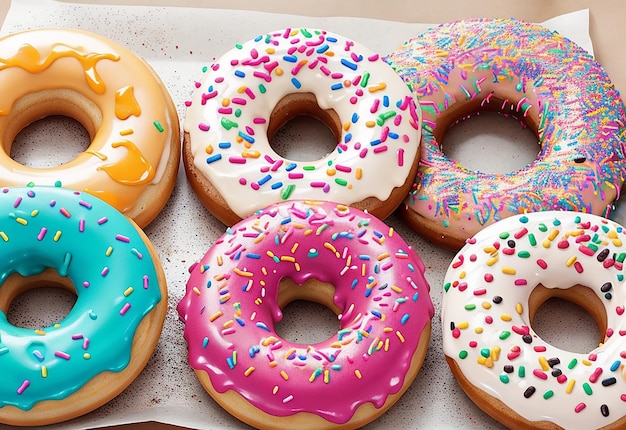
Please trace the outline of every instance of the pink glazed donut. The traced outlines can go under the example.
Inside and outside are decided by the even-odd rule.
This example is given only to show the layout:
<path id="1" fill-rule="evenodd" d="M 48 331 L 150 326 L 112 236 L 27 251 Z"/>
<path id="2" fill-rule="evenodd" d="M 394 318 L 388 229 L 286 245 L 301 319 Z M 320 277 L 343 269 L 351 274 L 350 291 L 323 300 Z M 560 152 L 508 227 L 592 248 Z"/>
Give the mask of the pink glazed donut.
<path id="1" fill-rule="evenodd" d="M 224 408 L 239 419 L 258 428 L 286 428 L 313 429 L 361 426 L 375 419 L 395 403 L 413 381 L 423 362 L 430 336 L 430 322 L 434 313 L 423 263 L 411 247 L 385 223 L 355 208 L 330 202 L 290 201 L 271 206 L 231 227 L 191 269 L 186 294 L 177 308 L 185 327 L 184 336 L 188 344 L 190 364 L 207 392 Z M 327 340 L 314 344 L 297 344 L 280 337 L 273 328 L 282 318 L 281 308 L 297 298 L 325 304 L 339 316 L 339 330 Z M 284 277 L 293 282 L 280 282 Z"/>
<path id="2" fill-rule="evenodd" d="M 423 117 L 421 157 L 414 185 L 400 213 L 407 224 L 432 241 L 457 251 L 467 239 L 486 226 L 511 215 L 546 210 L 563 210 L 584 212 L 607 216 L 614 200 L 618 198 L 626 173 L 625 151 L 626 115 L 623 101 L 602 67 L 584 50 L 566 38 L 539 25 L 508 19 L 475 19 L 444 24 L 408 41 L 386 59 L 413 89 L 420 104 Z M 517 119 L 526 124 L 538 136 L 537 159 L 517 171 L 509 173 L 489 173 L 469 170 L 442 152 L 446 130 L 457 121 L 480 111 L 494 111 Z"/>

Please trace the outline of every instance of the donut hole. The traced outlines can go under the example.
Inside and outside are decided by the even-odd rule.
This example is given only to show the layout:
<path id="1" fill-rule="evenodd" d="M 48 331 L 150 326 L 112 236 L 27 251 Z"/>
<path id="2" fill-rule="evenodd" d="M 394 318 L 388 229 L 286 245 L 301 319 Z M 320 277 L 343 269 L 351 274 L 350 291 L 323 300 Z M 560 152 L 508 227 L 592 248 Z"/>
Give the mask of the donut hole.
<path id="1" fill-rule="evenodd" d="M 59 89 L 42 91 L 27 95 L 18 100 L 12 108 L 8 118 L 4 139 L 5 151 L 15 162 L 29 167 L 42 169 L 58 167 L 74 159 L 81 153 L 88 149 L 102 120 L 101 113 L 94 103 L 83 96 L 71 90 Z"/>
<path id="2" fill-rule="evenodd" d="M 313 161 L 321 159 L 335 150 L 341 136 L 341 127 L 339 117 L 333 109 L 324 110 L 319 105 L 314 94 L 309 93 L 291 94 L 281 99 L 271 113 L 268 128 L 268 139 L 273 150 L 283 158 L 296 161 Z"/>
<path id="3" fill-rule="evenodd" d="M 600 300 L 591 289 L 580 285 L 567 289 L 549 289 L 541 285 L 531 293 L 530 310 L 531 324 L 534 332 L 546 342 L 562 350 L 579 353 L 588 353 L 604 341 L 607 324 L 607 318 L 603 305 Z"/>
<path id="4" fill-rule="evenodd" d="M 17 274 L 11 274 L 0 288 L 0 309 L 5 312 L 8 322 L 17 327 L 31 329 L 40 329 L 49 327 L 64 320 L 69 314 L 75 305 L 77 298 L 75 288 L 69 279 L 61 276 L 54 269 L 48 269 L 42 274 L 27 277 Z"/>
<path id="5" fill-rule="evenodd" d="M 277 334 L 284 339 L 295 344 L 306 345 L 318 344 L 330 338 L 339 331 L 339 322 L 337 318 L 339 310 L 333 302 L 334 288 L 331 284 L 325 283 L 315 279 L 309 280 L 300 286 L 287 277 L 281 281 L 279 289 L 278 302 L 282 312 L 282 318 L 274 327 Z"/>

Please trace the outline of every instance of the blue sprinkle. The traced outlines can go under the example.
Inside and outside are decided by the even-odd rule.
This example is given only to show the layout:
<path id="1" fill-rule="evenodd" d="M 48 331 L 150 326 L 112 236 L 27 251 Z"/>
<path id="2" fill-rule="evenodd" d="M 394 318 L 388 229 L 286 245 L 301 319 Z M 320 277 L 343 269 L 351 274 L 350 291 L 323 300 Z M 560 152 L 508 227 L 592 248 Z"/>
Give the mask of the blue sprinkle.
<path id="1" fill-rule="evenodd" d="M 250 143 L 254 143 L 255 141 L 255 139 L 251 136 L 247 134 L 240 131 L 239 130 L 238 135 L 245 140 Z"/>
<path id="2" fill-rule="evenodd" d="M 355 278 L 352 282 L 351 286 L 351 290 L 352 288 L 353 290 L 358 283 L 358 279 Z"/>
<path id="3" fill-rule="evenodd" d="M 352 138 L 352 133 L 347 133 L 344 139 L 344 143 L 349 143 Z"/>
<path id="4" fill-rule="evenodd" d="M 203 340 L 202 347 L 205 348 L 206 348 L 209 342 L 208 336 L 207 338 L 206 336 Z"/>
<path id="5" fill-rule="evenodd" d="M 291 80 L 292 83 L 296 89 L 300 89 L 302 85 L 294 76 Z"/>
<path id="6" fill-rule="evenodd" d="M 386 94 L 383 98 L 383 106 L 385 107 L 389 107 L 390 105 L 389 97 Z"/>
<path id="7" fill-rule="evenodd" d="M 288 62 L 295 63 L 298 61 L 298 57 L 294 55 L 285 55 L 284 57 L 283 55 L 283 60 L 287 61 Z"/>
<path id="8" fill-rule="evenodd" d="M 255 355 L 260 352 L 260 348 L 258 346 L 254 345 L 251 348 L 250 346 L 249 355 L 252 358 L 254 358 Z"/>
<path id="9" fill-rule="evenodd" d="M 326 39 L 327 41 L 332 43 L 336 43 L 338 40 L 338 39 L 332 36 L 328 35 L 327 34 Z"/>
<path id="10" fill-rule="evenodd" d="M 620 360 L 616 360 L 611 366 L 610 369 L 611 371 L 615 371 L 619 369 L 621 364 L 621 362 Z"/>
<path id="11" fill-rule="evenodd" d="M 341 64 L 351 69 L 352 70 L 357 70 L 358 66 L 354 63 L 344 58 L 341 59 Z"/>
<path id="12" fill-rule="evenodd" d="M 283 219 L 280 221 L 281 226 L 282 225 L 289 224 L 291 222 L 291 218 L 289 217 L 287 217 Z"/>
<path id="13" fill-rule="evenodd" d="M 242 78 L 246 76 L 245 72 L 244 72 L 240 70 L 237 70 L 234 72 L 235 76 Z"/>
<path id="14" fill-rule="evenodd" d="M 268 174 L 268 175 L 265 176 L 258 181 L 257 180 L 258 185 L 263 185 L 269 181 L 272 177 L 272 176 Z"/>
<path id="15" fill-rule="evenodd" d="M 297 166 L 297 164 L 295 163 L 291 163 L 289 164 L 285 167 L 286 172 L 287 171 L 290 171 L 296 168 Z"/>
<path id="16" fill-rule="evenodd" d="M 324 44 L 316 50 L 316 53 L 321 54 L 325 52 L 330 48 L 328 44 Z"/>
<path id="17" fill-rule="evenodd" d="M 282 187 L 283 185 L 283 183 L 279 181 L 280 182 L 277 182 L 271 185 L 271 188 L 275 190 L 276 189 L 278 189 Z"/>
<path id="18" fill-rule="evenodd" d="M 262 329 L 268 331 L 266 332 L 271 332 L 270 330 L 265 323 L 261 322 L 257 322 L 256 325 L 258 327 Z"/>
<path id="19" fill-rule="evenodd" d="M 223 149 L 227 149 L 231 147 L 231 143 L 229 142 L 220 142 L 218 145 L 219 148 Z"/>
<path id="20" fill-rule="evenodd" d="M 352 123 L 356 123 L 359 119 L 359 117 L 358 113 L 354 112 L 352 115 L 351 121 Z"/>
<path id="21" fill-rule="evenodd" d="M 358 256 L 360 257 L 357 257 L 361 260 L 368 261 L 370 260 L 370 256 L 368 255 L 362 255 L 364 254 Z"/>
<path id="22" fill-rule="evenodd" d="M 404 314 L 402 318 L 401 319 L 401 323 L 402 325 L 406 324 L 406 323 L 408 320 L 410 316 L 408 315 L 410 314 Z"/>
<path id="23" fill-rule="evenodd" d="M 376 146 L 380 144 L 381 142 L 381 140 L 380 139 L 376 139 L 370 142 L 371 147 L 372 146 Z"/>
<path id="24" fill-rule="evenodd" d="M 331 90 L 339 90 L 343 88 L 343 84 L 341 83 L 337 83 L 332 85 L 331 86 Z"/>
<path id="25" fill-rule="evenodd" d="M 380 319 L 382 318 L 382 314 L 378 311 L 372 310 L 371 313 L 375 316 Z"/>
<path id="26" fill-rule="evenodd" d="M 228 365 L 231 370 L 234 369 L 235 365 L 235 362 L 233 358 L 232 357 L 228 357 L 226 360 Z"/>
<path id="27" fill-rule="evenodd" d="M 210 164 L 214 162 L 219 161 L 222 157 L 222 155 L 220 154 L 216 154 L 212 156 L 207 158 L 206 161 L 207 164 Z"/>
<path id="28" fill-rule="evenodd" d="M 413 302 L 417 302 L 419 297 L 419 293 L 416 292 L 413 296 L 412 298 Z"/>
<path id="29" fill-rule="evenodd" d="M 366 298 L 370 296 L 372 292 L 372 289 L 371 288 L 367 288 L 365 294 L 365 296 Z"/>
<path id="30" fill-rule="evenodd" d="M 245 322 L 244 320 L 240 318 L 237 318 L 235 319 L 238 324 L 243 327 L 245 326 Z"/>
<path id="31" fill-rule="evenodd" d="M 261 255 L 257 253 L 247 253 L 246 256 L 247 258 L 256 259 L 260 259 L 261 257 Z"/>

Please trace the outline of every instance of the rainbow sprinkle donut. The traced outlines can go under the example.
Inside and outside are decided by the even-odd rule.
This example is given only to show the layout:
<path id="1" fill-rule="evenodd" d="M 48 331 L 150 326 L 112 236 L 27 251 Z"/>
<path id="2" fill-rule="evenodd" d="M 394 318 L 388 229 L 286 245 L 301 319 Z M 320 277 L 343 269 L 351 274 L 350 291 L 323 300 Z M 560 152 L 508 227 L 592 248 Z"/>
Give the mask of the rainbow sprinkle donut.
<path id="1" fill-rule="evenodd" d="M 28 426 L 48 424 L 70 419 L 94 410 L 114 397 L 127 387 L 141 371 L 151 356 L 160 335 L 167 308 L 167 293 L 164 274 L 155 251 L 143 232 L 129 219 L 113 207 L 93 195 L 61 188 L 43 187 L 7 188 L 0 191 L 0 365 L 3 374 L 0 389 L 0 423 Z M 42 286 L 56 286 L 76 293 L 76 301 L 68 316 L 51 326 L 34 329 L 18 327 L 8 322 L 6 314 L 12 300 L 21 293 Z"/>
<path id="2" fill-rule="evenodd" d="M 207 67 L 189 102 L 184 125 L 185 136 L 183 158 L 190 183 L 204 204 L 217 218 L 230 225 L 271 204 L 290 199 L 312 199 L 342 202 L 369 212 L 381 219 L 386 218 L 406 197 L 416 173 L 421 123 L 420 114 L 410 90 L 388 64 L 377 54 L 351 40 L 322 30 L 300 29 L 285 29 L 257 37 L 225 53 L 218 61 Z M 300 161 L 284 158 L 271 147 L 270 139 L 283 124 L 298 115 L 307 115 L 319 118 L 334 132 L 337 142 L 335 149 L 318 160 Z"/>
<path id="3" fill-rule="evenodd" d="M 477 405 L 509 428 L 523 428 L 610 429 L 621 429 L 626 425 L 626 331 L 624 262 L 626 258 L 626 232 L 621 225 L 596 215 L 562 211 L 546 211 L 509 217 L 486 228 L 470 239 L 453 260 L 445 276 L 442 315 L 444 354 L 461 386 Z M 554 296 L 577 303 L 595 317 L 601 332 L 601 345 L 587 353 L 577 353 L 563 350 L 544 341 L 532 328 L 533 317 L 541 304 Z"/>
<path id="4" fill-rule="evenodd" d="M 177 308 L 185 327 L 184 336 L 188 343 L 190 363 L 208 393 L 234 416 L 257 428 L 314 429 L 344 427 L 355 428 L 372 421 L 395 403 L 417 375 L 427 349 L 433 308 L 422 261 L 396 232 L 381 221 L 355 208 L 330 202 L 292 201 L 270 206 L 230 228 L 191 269 L 186 294 Z M 281 308 L 294 299 L 304 299 L 325 304 L 339 316 L 339 330 L 327 340 L 316 344 L 297 344 L 280 337 L 273 327 L 282 317 Z M 280 283 L 283 278 L 291 279 L 291 284 Z"/>
<path id="5" fill-rule="evenodd" d="M 413 89 L 419 100 L 423 116 L 421 158 L 414 186 L 405 202 L 407 208 L 401 212 L 406 222 L 418 232 L 449 248 L 460 249 L 466 239 L 487 225 L 511 215 L 552 209 L 578 211 L 608 216 L 611 204 L 619 196 L 626 170 L 624 143 L 626 136 L 626 115 L 623 102 L 604 71 L 591 56 L 571 41 L 541 26 L 509 19 L 475 19 L 444 24 L 408 41 L 387 57 L 388 61 Z M 524 122 L 536 133 L 539 145 L 537 159 L 518 171 L 504 174 L 492 174 L 468 170 L 442 153 L 441 146 L 446 130 L 459 119 L 480 111 L 495 111 Z"/>

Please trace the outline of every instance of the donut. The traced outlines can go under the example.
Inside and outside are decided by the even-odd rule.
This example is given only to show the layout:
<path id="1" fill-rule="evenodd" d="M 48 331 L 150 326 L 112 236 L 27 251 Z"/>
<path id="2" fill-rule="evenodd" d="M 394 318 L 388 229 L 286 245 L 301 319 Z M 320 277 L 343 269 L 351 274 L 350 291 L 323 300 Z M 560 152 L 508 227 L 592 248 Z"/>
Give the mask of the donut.
<path id="1" fill-rule="evenodd" d="M 141 371 L 152 354 L 160 335 L 167 309 L 167 294 L 164 273 L 154 249 L 145 235 L 132 221 L 106 202 L 90 194 L 59 187 L 34 186 L 5 188 L 0 192 L 0 278 L 0 367 L 3 373 L 0 388 L 0 423 L 27 426 L 51 424 L 80 416 L 106 403 L 126 388 Z M 13 299 L 22 293 L 42 286 L 63 288 L 76 294 L 76 302 L 66 317 L 50 326 L 33 329 L 17 326 L 8 322 L 6 314 Z"/>
<path id="2" fill-rule="evenodd" d="M 442 307 L 443 346 L 446 359 L 464 391 L 480 408 L 509 428 L 621 429 L 626 425 L 624 404 L 626 400 L 626 331 L 624 265 L 626 254 L 626 239 L 624 227 L 612 221 L 595 215 L 568 211 L 546 211 L 508 217 L 486 228 L 471 238 L 454 258 L 445 276 Z M 545 301 L 554 297 L 564 299 L 579 305 L 595 318 L 599 328 L 599 346 L 588 353 L 566 351 L 547 342 L 536 333 L 532 324 L 537 310 Z"/>
<path id="3" fill-rule="evenodd" d="M 77 29 L 48 28 L 31 30 L 7 35 L 0 39 L 0 171 L 0 186 L 58 185 L 96 195 L 130 217 L 141 227 L 148 225 L 161 211 L 173 190 L 180 159 L 180 137 L 178 116 L 171 98 L 163 84 L 149 65 L 126 48 L 101 36 Z M 52 168 L 34 168 L 15 161 L 10 155 L 14 139 L 20 131 L 36 120 L 53 115 L 62 115 L 78 121 L 87 130 L 91 141 L 85 150 L 66 163 Z"/>
<path id="4" fill-rule="evenodd" d="M 229 226 L 272 204 L 291 199 L 327 200 L 344 203 L 369 212 L 380 219 L 386 218 L 406 197 L 416 173 L 420 132 L 421 116 L 410 90 L 379 55 L 351 40 L 322 30 L 289 28 L 257 37 L 226 52 L 220 59 L 204 69 L 201 82 L 197 82 L 187 108 L 184 123 L 183 161 L 190 184 L 204 205 L 213 215 Z M 270 142 L 276 132 L 284 123 L 300 115 L 318 118 L 328 126 L 338 141 L 333 151 L 317 160 L 305 161 L 286 159 L 273 149 Z M 384 168 L 384 181 L 380 175 Z"/>
<path id="5" fill-rule="evenodd" d="M 434 311 L 422 262 L 413 249 L 392 228 L 371 215 L 346 205 L 329 202 L 293 200 L 276 204 L 261 210 L 230 228 L 190 270 L 186 293 L 177 308 L 184 325 L 184 337 L 188 343 L 189 361 L 202 385 L 215 401 L 237 418 L 257 428 L 307 429 L 354 428 L 372 421 L 395 403 L 417 375 L 428 347 L 431 320 Z M 339 330 L 327 340 L 313 344 L 292 343 L 275 332 L 275 324 L 282 319 L 282 307 L 297 298 L 320 303 L 338 314 Z"/>
<path id="6" fill-rule="evenodd" d="M 472 19 L 443 24 L 407 41 L 386 58 L 411 87 L 419 101 L 423 117 L 421 156 L 415 183 L 399 212 L 410 227 L 441 246 L 458 251 L 467 239 L 489 224 L 515 214 L 545 210 L 567 210 L 609 216 L 613 201 L 619 197 L 625 174 L 624 137 L 626 133 L 624 103 L 602 67 L 584 50 L 568 39 L 539 25 L 510 19 Z M 517 171 L 506 173 L 486 173 L 468 169 L 442 152 L 446 131 L 458 121 L 481 111 L 493 111 L 520 121 L 538 137 L 538 153 L 536 159 Z"/>

